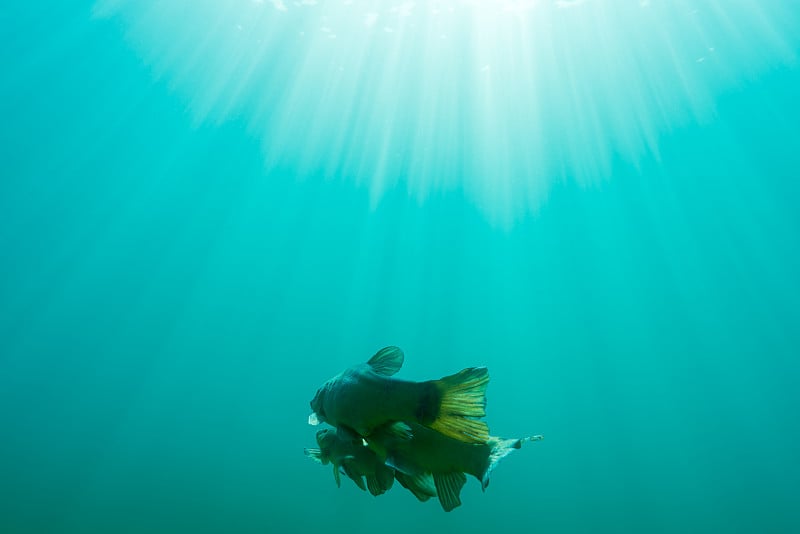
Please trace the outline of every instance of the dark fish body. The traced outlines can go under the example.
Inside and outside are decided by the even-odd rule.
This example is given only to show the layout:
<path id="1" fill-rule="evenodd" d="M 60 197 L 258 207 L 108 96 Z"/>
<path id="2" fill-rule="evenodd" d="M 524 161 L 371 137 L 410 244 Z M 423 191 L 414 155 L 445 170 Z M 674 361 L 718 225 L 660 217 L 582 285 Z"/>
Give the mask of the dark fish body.
<path id="1" fill-rule="evenodd" d="M 399 439 L 394 432 L 376 431 L 368 441 L 378 455 L 385 457 L 385 461 L 406 474 L 462 472 L 474 476 L 485 488 L 495 458 L 500 454 L 507 455 L 511 450 L 520 448 L 523 440 L 519 439 L 506 439 L 491 437 L 486 444 L 469 444 L 448 437 L 418 424 L 410 424 L 413 437 L 409 440 Z"/>
<path id="2" fill-rule="evenodd" d="M 380 442 L 386 450 L 387 461 L 394 465 L 402 466 L 405 474 L 414 474 L 422 472 L 462 472 L 475 476 L 479 481 L 488 467 L 491 449 L 488 444 L 468 444 L 448 437 L 417 424 L 410 424 L 413 435 L 411 440 L 396 439 L 393 435 L 382 436 L 370 441 Z"/>
<path id="3" fill-rule="evenodd" d="M 376 496 L 384 493 L 390 489 L 394 480 L 394 470 L 384 464 L 373 451 L 363 445 L 362 439 L 343 432 L 339 432 L 328 429 L 324 429 L 317 432 L 317 442 L 320 449 L 305 449 L 306 455 L 324 465 L 329 463 L 333 464 L 333 471 L 337 486 L 340 486 L 340 471 L 350 478 L 362 490 L 368 490 L 371 494 Z"/>
<path id="4" fill-rule="evenodd" d="M 421 400 L 428 396 L 436 396 L 438 392 L 432 382 L 424 382 L 420 383 L 402 380 L 378 374 L 367 364 L 360 364 L 346 370 L 324 384 L 311 404 L 312 408 L 322 421 L 336 427 L 344 426 L 353 430 L 361 436 L 369 436 L 374 429 L 391 421 L 416 421 L 432 423 L 435 418 L 435 414 L 427 414 L 420 408 Z"/>
<path id="5" fill-rule="evenodd" d="M 522 439 L 506 439 L 490 437 L 486 444 L 469 444 L 446 436 L 417 424 L 409 424 L 412 438 L 408 440 L 400 439 L 396 430 L 388 427 L 376 430 L 368 440 L 368 444 L 385 463 L 396 469 L 396 479 L 422 501 L 437 495 L 444 510 L 449 511 L 460 505 L 460 491 L 466 481 L 465 474 L 473 476 L 480 481 L 483 489 L 488 486 L 490 474 L 503 457 L 520 448 L 524 440 L 539 440 L 540 436 Z"/>
<path id="6" fill-rule="evenodd" d="M 467 368 L 455 374 L 440 379 L 421 382 L 399 380 L 392 377 L 401 367 L 404 359 L 402 351 L 396 347 L 387 347 L 377 352 L 367 363 L 351 367 L 326 382 L 317 392 L 310 404 L 313 412 L 309 419 L 312 424 L 322 421 L 336 427 L 349 429 L 364 437 L 370 436 L 375 429 L 398 421 L 414 423 L 430 428 L 455 439 L 469 443 L 485 443 L 489 437 L 487 424 L 476 419 L 485 416 L 485 390 L 489 380 L 488 371 L 483 367 Z"/>

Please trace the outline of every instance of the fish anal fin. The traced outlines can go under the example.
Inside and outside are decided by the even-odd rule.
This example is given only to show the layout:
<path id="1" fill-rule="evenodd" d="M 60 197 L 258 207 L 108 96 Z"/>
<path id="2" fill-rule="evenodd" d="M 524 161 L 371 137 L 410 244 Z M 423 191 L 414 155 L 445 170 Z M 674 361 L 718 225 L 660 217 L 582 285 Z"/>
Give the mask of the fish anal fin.
<path id="1" fill-rule="evenodd" d="M 368 491 L 374 496 L 380 495 L 386 492 L 380 481 L 376 475 L 366 475 L 366 483 Z"/>
<path id="2" fill-rule="evenodd" d="M 433 473 L 434 482 L 441 505 L 444 510 L 448 512 L 461 505 L 460 494 L 462 488 L 466 482 L 466 476 L 461 472 L 452 472 L 448 473 Z"/>
<path id="3" fill-rule="evenodd" d="M 350 466 L 348 461 L 342 464 L 345 475 L 353 481 L 361 490 L 366 491 L 366 487 L 362 475 Z"/>
<path id="4" fill-rule="evenodd" d="M 385 376 L 391 376 L 398 372 L 403 365 L 404 355 L 401 349 L 395 346 L 390 346 L 380 349 L 367 363 L 375 373 Z"/>
<path id="5" fill-rule="evenodd" d="M 341 487 L 341 479 L 339 470 L 338 466 L 334 464 L 333 467 L 333 474 L 337 487 Z"/>
<path id="6" fill-rule="evenodd" d="M 384 491 L 388 491 L 393 486 L 395 470 L 385 465 L 379 465 L 376 469 L 376 477 L 380 486 Z"/>
<path id="7" fill-rule="evenodd" d="M 397 471 L 394 476 L 400 484 L 411 492 L 419 501 L 424 502 L 437 495 L 436 488 L 432 477 L 430 473 L 426 473 L 414 476 L 405 474 L 401 472 Z"/>

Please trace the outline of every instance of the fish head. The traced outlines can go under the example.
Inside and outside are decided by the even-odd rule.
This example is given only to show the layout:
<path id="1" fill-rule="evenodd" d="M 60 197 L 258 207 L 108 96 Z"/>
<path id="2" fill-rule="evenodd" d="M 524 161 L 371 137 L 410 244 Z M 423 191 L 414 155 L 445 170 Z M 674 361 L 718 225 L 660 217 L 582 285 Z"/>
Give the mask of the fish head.
<path id="1" fill-rule="evenodd" d="M 308 422 L 313 426 L 315 426 L 321 422 L 328 422 L 325 411 L 326 398 L 332 381 L 328 381 L 318 389 L 314 397 L 310 402 L 310 405 L 312 412 L 309 416 Z"/>
<path id="2" fill-rule="evenodd" d="M 335 431 L 331 429 L 320 429 L 316 434 L 316 440 L 318 445 L 323 452 L 329 454 L 334 446 L 337 440 Z"/>
<path id="3" fill-rule="evenodd" d="M 330 458 L 351 458 L 359 457 L 366 448 L 363 438 L 342 427 L 335 429 L 327 428 L 317 431 L 316 436 L 317 443 L 321 451 Z"/>
<path id="4" fill-rule="evenodd" d="M 334 460 L 333 455 L 334 455 L 335 437 L 335 432 L 329 429 L 321 429 L 316 434 L 316 440 L 319 447 L 321 460 L 325 464 Z"/>

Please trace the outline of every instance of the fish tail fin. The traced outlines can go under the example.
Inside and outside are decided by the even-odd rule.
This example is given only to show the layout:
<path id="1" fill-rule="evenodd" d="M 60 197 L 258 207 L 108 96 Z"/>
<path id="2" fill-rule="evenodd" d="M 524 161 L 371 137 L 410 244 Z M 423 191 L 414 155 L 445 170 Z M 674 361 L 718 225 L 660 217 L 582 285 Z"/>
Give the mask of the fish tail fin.
<path id="1" fill-rule="evenodd" d="M 471 367 L 437 380 L 424 383 L 427 387 L 418 414 L 421 423 L 447 436 L 466 443 L 486 443 L 489 437 L 489 431 L 486 422 L 476 420 L 486 415 L 486 399 L 485 394 L 489 379 L 488 369 L 484 367 Z"/>
<path id="2" fill-rule="evenodd" d="M 520 449 L 523 443 L 527 441 L 538 441 L 544 438 L 540 435 L 536 435 L 530 437 L 515 439 L 507 439 L 491 437 L 488 442 L 490 447 L 490 451 L 486 467 L 481 478 L 481 486 L 484 491 L 489 483 L 491 474 L 501 460 L 510 454 L 515 450 Z"/>

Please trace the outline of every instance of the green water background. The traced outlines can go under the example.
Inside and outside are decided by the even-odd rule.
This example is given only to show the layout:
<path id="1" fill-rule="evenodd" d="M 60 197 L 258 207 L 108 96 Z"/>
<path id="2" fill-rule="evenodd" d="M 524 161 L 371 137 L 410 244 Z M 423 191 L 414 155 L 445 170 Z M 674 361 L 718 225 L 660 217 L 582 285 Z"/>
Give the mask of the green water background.
<path id="1" fill-rule="evenodd" d="M 158 70 L 132 34 L 130 15 L 92 16 L 92 4 L 5 7 L 0 112 L 0 532 L 374 532 L 515 530 L 549 532 L 796 532 L 800 529 L 798 436 L 800 324 L 800 111 L 797 61 L 775 60 L 713 94 L 713 113 L 700 122 L 687 117 L 657 134 L 657 151 L 643 151 L 635 161 L 611 149 L 596 181 L 572 180 L 568 163 L 529 210 L 480 199 L 458 183 L 470 171 L 468 142 L 456 136 L 430 148 L 444 157 L 433 170 L 450 176 L 454 184 L 417 195 L 400 178 L 375 193 L 368 176 L 335 177 L 321 145 L 369 160 L 355 139 L 320 138 L 310 151 L 308 114 L 270 139 L 255 131 L 245 111 L 203 118 L 187 96 L 189 84 Z M 346 481 L 337 490 L 329 470 L 304 459 L 302 448 L 314 444 L 307 403 L 322 380 L 391 343 L 406 351 L 405 379 L 428 379 L 474 364 L 490 367 L 488 420 L 494 435 L 546 435 L 502 463 L 485 494 L 470 480 L 458 511 L 444 515 L 436 502 L 419 503 L 401 487 L 375 499 Z M 780 26 L 796 59 L 800 16 L 786 1 Z M 409 142 L 386 173 L 406 177 L 420 158 Z M 571 152 L 557 146 L 570 136 L 552 126 L 559 161 Z M 289 147 L 265 164 L 265 143 Z M 319 87 L 308 87 L 297 99 L 313 98 Z M 315 125 L 338 132 L 339 123 Z M 266 115 L 283 105 L 275 99 Z"/>

